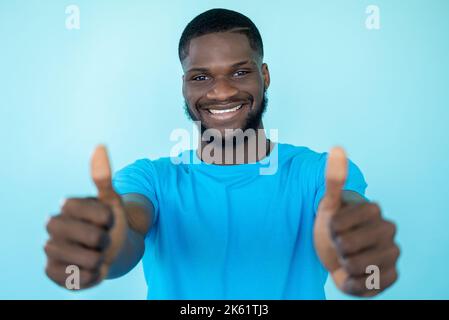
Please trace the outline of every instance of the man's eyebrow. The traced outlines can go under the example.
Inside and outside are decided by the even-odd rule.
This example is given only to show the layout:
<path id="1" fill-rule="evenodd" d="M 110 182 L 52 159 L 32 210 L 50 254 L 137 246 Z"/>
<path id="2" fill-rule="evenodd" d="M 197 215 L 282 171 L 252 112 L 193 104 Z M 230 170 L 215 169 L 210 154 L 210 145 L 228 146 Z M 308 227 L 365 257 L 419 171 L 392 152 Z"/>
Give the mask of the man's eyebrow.
<path id="1" fill-rule="evenodd" d="M 187 69 L 187 73 L 192 72 L 206 72 L 210 69 L 203 67 L 195 67 L 188 70 Z M 231 68 L 233 68 L 247 64 L 256 64 L 252 61 L 250 60 L 246 60 L 244 61 L 238 62 L 232 65 L 231 64 Z"/>
<path id="2" fill-rule="evenodd" d="M 255 64 L 250 60 L 247 60 L 243 61 L 233 64 L 232 67 L 236 67 L 247 64 Z"/>
<path id="3" fill-rule="evenodd" d="M 188 70 L 187 69 L 187 73 L 192 72 L 207 72 L 208 70 L 207 68 L 197 67 L 193 68 L 192 68 Z"/>

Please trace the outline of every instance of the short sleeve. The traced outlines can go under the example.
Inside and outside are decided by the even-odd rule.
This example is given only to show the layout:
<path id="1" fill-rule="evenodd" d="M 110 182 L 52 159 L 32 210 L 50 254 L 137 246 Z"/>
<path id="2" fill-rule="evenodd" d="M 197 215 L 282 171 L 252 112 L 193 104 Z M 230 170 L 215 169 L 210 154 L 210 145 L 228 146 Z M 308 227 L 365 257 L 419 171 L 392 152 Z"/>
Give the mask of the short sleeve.
<path id="1" fill-rule="evenodd" d="M 126 166 L 115 173 L 112 182 L 116 192 L 122 195 L 130 193 L 135 193 L 140 194 L 148 198 L 154 206 L 154 220 L 156 223 L 159 213 L 159 203 L 157 195 L 157 173 L 150 159 L 140 159 L 131 164 Z"/>
<path id="2" fill-rule="evenodd" d="M 356 192 L 365 198 L 365 191 L 367 187 L 367 184 L 363 175 L 361 171 L 357 165 L 350 160 L 348 160 L 348 174 L 343 190 L 353 191 Z M 317 188 L 315 196 L 314 205 L 314 212 L 316 213 L 320 202 L 325 192 L 325 172 L 328 153 L 322 153 L 319 159 L 319 163 L 317 175 Z"/>

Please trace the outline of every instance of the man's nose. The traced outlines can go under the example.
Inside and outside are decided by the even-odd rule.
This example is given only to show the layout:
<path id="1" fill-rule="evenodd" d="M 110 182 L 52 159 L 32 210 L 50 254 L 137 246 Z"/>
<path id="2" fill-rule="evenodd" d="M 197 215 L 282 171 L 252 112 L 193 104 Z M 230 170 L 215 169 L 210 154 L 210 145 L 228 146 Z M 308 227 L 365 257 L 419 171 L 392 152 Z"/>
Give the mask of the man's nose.
<path id="1" fill-rule="evenodd" d="M 234 96 L 238 93 L 238 89 L 233 86 L 229 82 L 227 79 L 216 79 L 215 83 L 212 88 L 208 91 L 206 96 L 210 100 L 225 101 Z"/>

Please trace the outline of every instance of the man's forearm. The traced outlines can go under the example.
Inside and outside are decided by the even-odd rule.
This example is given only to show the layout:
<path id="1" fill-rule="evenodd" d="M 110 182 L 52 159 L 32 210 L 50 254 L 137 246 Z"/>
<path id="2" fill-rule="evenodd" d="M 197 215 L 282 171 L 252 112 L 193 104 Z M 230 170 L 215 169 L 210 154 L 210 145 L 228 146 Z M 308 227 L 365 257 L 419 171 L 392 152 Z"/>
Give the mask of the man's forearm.
<path id="1" fill-rule="evenodd" d="M 125 242 L 122 247 L 114 261 L 110 266 L 108 275 L 106 279 L 112 279 L 120 277 L 124 275 L 134 268 L 143 256 L 145 247 L 144 242 L 144 236 L 140 233 L 135 231 L 130 227 L 128 227 L 127 234 Z"/>
<path id="2" fill-rule="evenodd" d="M 124 243 L 116 258 L 110 266 L 107 278 L 110 279 L 121 277 L 135 267 L 144 254 L 145 248 L 144 240 L 151 227 L 154 208 L 150 201 L 140 194 L 128 194 L 122 195 L 122 199 L 125 208 L 127 221 L 127 227 L 126 238 Z"/>

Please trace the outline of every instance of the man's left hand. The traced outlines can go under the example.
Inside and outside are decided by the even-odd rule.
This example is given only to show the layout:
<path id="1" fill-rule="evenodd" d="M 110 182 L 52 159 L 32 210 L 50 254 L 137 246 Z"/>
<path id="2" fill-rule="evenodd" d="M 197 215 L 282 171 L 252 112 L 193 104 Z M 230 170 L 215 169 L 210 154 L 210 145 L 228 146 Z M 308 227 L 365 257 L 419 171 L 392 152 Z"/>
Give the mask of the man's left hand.
<path id="1" fill-rule="evenodd" d="M 358 296 L 374 296 L 393 284 L 398 276 L 396 266 L 400 251 L 394 240 L 396 229 L 395 225 L 382 217 L 380 208 L 377 204 L 368 202 L 356 193 L 342 190 L 346 179 L 348 163 L 343 149 L 336 147 L 329 154 L 326 171 L 326 191 L 318 208 L 314 231 L 315 248 L 324 266 L 329 270 L 337 287 L 345 293 Z"/>

